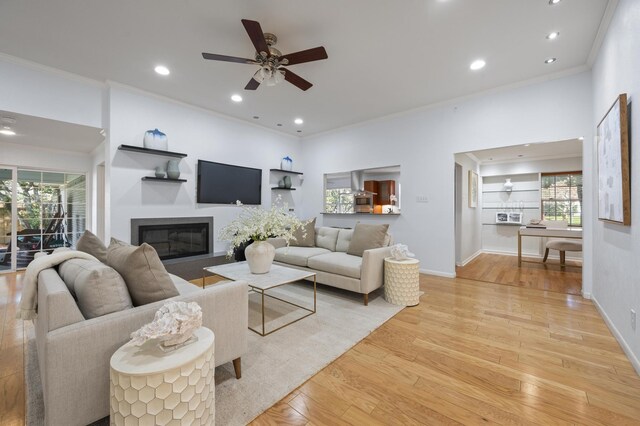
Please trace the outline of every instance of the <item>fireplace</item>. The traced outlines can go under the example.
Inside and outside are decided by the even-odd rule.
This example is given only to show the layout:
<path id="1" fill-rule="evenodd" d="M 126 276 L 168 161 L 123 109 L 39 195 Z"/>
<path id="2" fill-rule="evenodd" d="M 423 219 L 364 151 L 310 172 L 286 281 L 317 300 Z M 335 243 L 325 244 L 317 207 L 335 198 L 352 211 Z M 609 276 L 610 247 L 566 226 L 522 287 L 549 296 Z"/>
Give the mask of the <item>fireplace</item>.
<path id="1" fill-rule="evenodd" d="M 209 255 L 213 254 L 213 217 L 187 217 L 185 218 L 163 218 L 131 219 L 131 243 L 135 245 L 146 243 L 153 246 L 162 260 Z"/>

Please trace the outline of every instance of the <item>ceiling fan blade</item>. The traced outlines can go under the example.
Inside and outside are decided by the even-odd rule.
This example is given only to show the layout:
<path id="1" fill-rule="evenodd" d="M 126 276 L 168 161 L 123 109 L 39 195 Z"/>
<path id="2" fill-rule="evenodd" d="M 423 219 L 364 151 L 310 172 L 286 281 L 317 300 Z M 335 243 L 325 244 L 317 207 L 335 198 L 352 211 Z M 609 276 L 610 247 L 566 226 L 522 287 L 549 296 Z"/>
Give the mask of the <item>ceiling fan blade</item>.
<path id="1" fill-rule="evenodd" d="M 241 63 L 252 64 L 256 64 L 255 60 L 249 59 L 229 56 L 216 54 L 208 53 L 203 52 L 202 55 L 204 59 L 230 62 Z"/>
<path id="2" fill-rule="evenodd" d="M 314 85 L 291 71 L 287 69 L 284 69 L 285 73 L 284 76 L 285 80 L 289 82 L 304 91 L 306 91 Z"/>
<path id="3" fill-rule="evenodd" d="M 279 57 L 281 63 L 283 59 L 287 59 L 288 61 L 287 65 L 291 65 L 309 62 L 318 60 L 327 59 L 328 57 L 327 52 L 323 46 L 314 48 L 285 55 Z"/>
<path id="4" fill-rule="evenodd" d="M 255 90 L 259 87 L 260 83 L 253 78 L 251 78 L 247 85 L 246 85 L 244 89 L 247 90 Z"/>
<path id="5" fill-rule="evenodd" d="M 264 52 L 270 57 L 270 52 L 262 30 L 260 24 L 256 21 L 242 19 L 242 23 L 244 26 L 255 48 L 258 53 Z"/>

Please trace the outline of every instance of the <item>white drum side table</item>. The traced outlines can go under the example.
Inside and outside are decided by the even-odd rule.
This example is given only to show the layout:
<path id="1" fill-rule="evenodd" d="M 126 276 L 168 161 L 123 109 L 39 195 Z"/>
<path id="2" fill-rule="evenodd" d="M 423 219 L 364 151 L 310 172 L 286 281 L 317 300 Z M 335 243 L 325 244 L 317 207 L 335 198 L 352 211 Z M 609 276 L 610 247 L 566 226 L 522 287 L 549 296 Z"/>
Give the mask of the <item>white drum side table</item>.
<path id="1" fill-rule="evenodd" d="M 119 426 L 140 425 L 215 425 L 214 335 L 211 330 L 202 327 L 194 332 L 197 341 L 168 352 L 161 351 L 156 341 L 149 341 L 140 346 L 135 346 L 130 342 L 124 345 L 115 352 L 110 361 L 110 424 Z"/>
<path id="2" fill-rule="evenodd" d="M 384 278 L 384 288 L 385 300 L 392 304 L 404 306 L 414 306 L 419 304 L 419 298 L 420 294 L 419 285 L 419 261 L 415 259 L 396 260 L 392 258 L 385 259 Z"/>

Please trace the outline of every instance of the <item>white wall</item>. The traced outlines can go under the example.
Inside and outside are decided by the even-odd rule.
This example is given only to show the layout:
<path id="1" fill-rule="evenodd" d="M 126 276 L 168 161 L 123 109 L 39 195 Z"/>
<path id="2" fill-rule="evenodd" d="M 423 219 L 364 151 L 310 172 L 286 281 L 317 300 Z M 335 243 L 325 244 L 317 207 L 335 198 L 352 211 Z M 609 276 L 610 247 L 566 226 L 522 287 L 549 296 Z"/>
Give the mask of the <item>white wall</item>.
<path id="1" fill-rule="evenodd" d="M 0 110 L 13 112 L 99 128 L 103 128 L 102 117 L 102 106 L 103 85 L 96 81 L 90 80 L 0 54 L 0 81 L 2 81 L 2 94 L 0 98 Z"/>
<path id="2" fill-rule="evenodd" d="M 263 169 L 262 188 L 263 205 L 270 206 L 272 195 L 269 168 L 279 168 L 281 158 L 287 155 L 294 159 L 294 169 L 304 171 L 299 138 L 291 137 L 177 102 L 113 84 L 109 92 L 110 124 L 108 161 L 110 165 L 110 235 L 126 241 L 130 240 L 130 218 L 197 216 L 214 216 L 214 252 L 219 253 L 226 251 L 226 245 L 216 240 L 219 230 L 240 212 L 238 207 L 201 204 L 196 204 L 196 184 L 197 162 L 200 159 Z M 187 179 L 187 183 L 181 184 L 141 181 L 142 176 L 152 176 L 155 166 L 166 164 L 167 158 L 120 151 L 116 148 L 122 144 L 141 146 L 145 130 L 158 128 L 167 134 L 170 150 L 189 154 L 180 162 L 181 178 Z M 273 195 L 282 192 L 292 208 L 300 206 L 303 192 L 300 187 L 297 191 L 273 191 Z"/>
<path id="3" fill-rule="evenodd" d="M 468 203 L 469 179 L 469 171 L 473 171 L 479 175 L 479 167 L 478 163 L 465 154 L 455 154 L 455 162 L 462 166 L 461 192 L 462 196 L 462 201 L 460 207 L 460 241 L 459 254 L 460 258 L 459 262 L 461 266 L 467 263 L 476 255 L 480 252 L 482 247 L 481 234 L 481 218 L 482 208 L 481 181 L 479 176 L 478 183 L 478 206 L 475 208 L 470 208 Z"/>
<path id="4" fill-rule="evenodd" d="M 592 134 L 591 73 L 586 72 L 567 77 L 505 91 L 501 91 L 442 106 L 417 110 L 306 138 L 304 154 L 306 167 L 304 216 L 317 216 L 322 210 L 322 174 L 355 169 L 361 169 L 397 164 L 401 165 L 403 184 L 402 215 L 394 218 L 367 217 L 368 221 L 389 222 L 396 241 L 408 244 L 411 250 L 416 253 L 424 271 L 451 276 L 455 273 L 454 202 L 454 153 L 512 145 L 516 141 L 520 143 L 561 140 L 585 136 L 588 141 Z M 323 217 L 323 224 L 354 226 L 355 218 L 345 217 L 340 219 Z M 417 202 L 418 196 L 427 196 L 428 203 Z M 589 209 L 592 201 L 588 196 L 585 202 Z"/>
<path id="5" fill-rule="evenodd" d="M 30 145 L 0 142 L 0 164 L 28 168 L 56 171 L 87 173 L 91 172 L 91 157 L 89 154 L 51 149 L 47 149 Z"/>
<path id="6" fill-rule="evenodd" d="M 637 139 L 640 120 L 640 106 L 634 105 L 631 109 L 630 121 L 632 130 L 631 148 L 631 226 L 627 227 L 598 221 L 596 210 L 592 218 L 594 247 L 593 266 L 593 296 L 611 327 L 634 364 L 636 369 L 640 374 L 640 330 L 632 331 L 630 319 L 630 309 L 634 309 L 640 314 L 640 279 L 636 269 L 640 255 L 640 153 L 633 139 Z M 638 29 L 640 22 L 640 2 L 633 0 L 621 0 L 619 4 L 593 69 L 593 90 L 594 102 L 592 116 L 594 128 L 620 93 L 627 93 L 633 105 L 640 95 L 640 33 Z M 595 154 L 595 142 L 587 152 L 592 170 L 598 170 Z M 591 177 L 593 198 L 597 197 L 597 176 L 595 171 Z"/>

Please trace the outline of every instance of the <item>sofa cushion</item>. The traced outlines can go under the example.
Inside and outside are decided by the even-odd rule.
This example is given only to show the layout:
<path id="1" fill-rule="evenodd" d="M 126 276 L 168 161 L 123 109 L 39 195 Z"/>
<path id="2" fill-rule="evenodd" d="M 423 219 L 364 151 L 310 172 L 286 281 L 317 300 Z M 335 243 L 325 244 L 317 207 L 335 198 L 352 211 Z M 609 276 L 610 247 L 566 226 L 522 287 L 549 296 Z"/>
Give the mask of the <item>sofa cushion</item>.
<path id="1" fill-rule="evenodd" d="M 340 229 L 339 232 L 336 247 L 336 252 L 347 252 L 351 239 L 353 235 L 353 229 Z"/>
<path id="2" fill-rule="evenodd" d="M 76 299 L 78 307 L 86 319 L 93 318 L 131 308 L 133 305 L 124 280 L 114 269 L 102 263 L 84 259 L 70 259 L 59 265 L 58 273 Z"/>
<path id="3" fill-rule="evenodd" d="M 325 227 L 321 227 L 316 230 L 315 241 L 315 246 L 326 249 L 331 251 L 335 251 L 338 237 L 339 229 L 335 228 Z"/>
<path id="4" fill-rule="evenodd" d="M 112 239 L 107 254 L 108 265 L 114 268 L 124 279 L 134 305 L 139 306 L 180 295 L 172 280 L 158 256 L 154 248 L 148 244 L 144 243 L 140 246 L 126 245 L 118 240 Z"/>
<path id="5" fill-rule="evenodd" d="M 356 256 L 362 256 L 365 250 L 373 249 L 383 247 L 385 242 L 389 225 L 387 224 L 365 224 L 357 223 L 354 230 L 353 234 L 347 253 Z"/>
<path id="6" fill-rule="evenodd" d="M 332 252 L 319 255 L 309 258 L 308 263 L 308 267 L 312 269 L 359 279 L 361 275 L 362 257 L 350 255 L 342 252 Z"/>
<path id="7" fill-rule="evenodd" d="M 331 252 L 327 249 L 315 247 L 299 247 L 291 246 L 289 247 L 283 247 L 276 249 L 275 259 L 276 261 L 304 267 L 308 267 L 308 259 L 315 256 Z"/>
<path id="8" fill-rule="evenodd" d="M 304 247 L 315 247 L 315 229 L 316 217 L 307 221 L 303 221 L 303 226 L 297 229 L 293 234 L 294 239 L 291 239 L 289 243 L 291 246 Z"/>
<path id="9" fill-rule="evenodd" d="M 85 230 L 84 234 L 79 239 L 76 244 L 76 249 L 94 256 L 102 263 L 106 263 L 107 259 L 107 248 L 105 245 L 98 237 L 88 230 Z"/>

